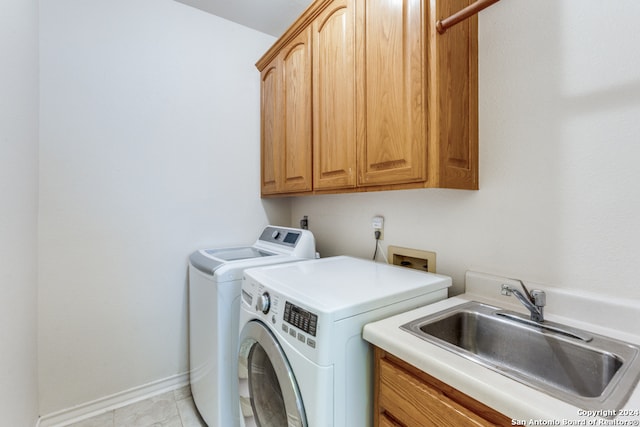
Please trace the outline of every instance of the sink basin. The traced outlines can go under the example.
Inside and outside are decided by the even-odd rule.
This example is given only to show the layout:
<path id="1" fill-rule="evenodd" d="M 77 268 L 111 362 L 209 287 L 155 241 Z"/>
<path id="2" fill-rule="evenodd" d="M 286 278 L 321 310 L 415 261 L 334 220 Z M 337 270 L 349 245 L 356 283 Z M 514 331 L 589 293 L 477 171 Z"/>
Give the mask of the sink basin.
<path id="1" fill-rule="evenodd" d="M 618 410 L 625 403 L 636 385 L 640 376 L 639 346 L 547 321 L 541 324 L 529 320 L 526 316 L 477 302 L 470 302 L 412 321 L 400 327 L 405 330 L 423 339 L 469 359 L 522 383 L 581 408 L 589 410 Z"/>

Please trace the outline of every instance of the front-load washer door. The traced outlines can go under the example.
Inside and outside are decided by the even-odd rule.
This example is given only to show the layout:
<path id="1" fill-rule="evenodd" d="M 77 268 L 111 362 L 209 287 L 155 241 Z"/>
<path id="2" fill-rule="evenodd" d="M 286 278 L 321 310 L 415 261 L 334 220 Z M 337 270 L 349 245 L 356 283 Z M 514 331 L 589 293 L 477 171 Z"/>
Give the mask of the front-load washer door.
<path id="1" fill-rule="evenodd" d="M 302 400 L 293 371 L 280 345 L 275 337 L 262 322 L 254 320 L 247 323 L 243 328 L 240 334 L 238 364 L 240 406 L 242 415 L 246 426 L 267 427 L 307 427 L 307 421 Z"/>

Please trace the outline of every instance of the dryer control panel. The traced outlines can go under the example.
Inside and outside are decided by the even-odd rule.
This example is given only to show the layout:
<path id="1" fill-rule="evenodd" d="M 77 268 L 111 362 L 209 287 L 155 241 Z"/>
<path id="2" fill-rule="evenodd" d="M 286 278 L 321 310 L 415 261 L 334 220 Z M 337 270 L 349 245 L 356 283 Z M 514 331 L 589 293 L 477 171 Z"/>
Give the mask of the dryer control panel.
<path id="1" fill-rule="evenodd" d="M 293 326 L 312 336 L 316 336 L 318 316 L 287 301 L 285 305 L 283 320 Z"/>
<path id="2" fill-rule="evenodd" d="M 314 361 L 318 360 L 318 344 L 321 331 L 319 314 L 288 300 L 283 296 L 253 279 L 244 275 L 241 296 L 241 312 L 250 313 L 250 317 L 260 319 L 278 335 L 307 357 Z"/>

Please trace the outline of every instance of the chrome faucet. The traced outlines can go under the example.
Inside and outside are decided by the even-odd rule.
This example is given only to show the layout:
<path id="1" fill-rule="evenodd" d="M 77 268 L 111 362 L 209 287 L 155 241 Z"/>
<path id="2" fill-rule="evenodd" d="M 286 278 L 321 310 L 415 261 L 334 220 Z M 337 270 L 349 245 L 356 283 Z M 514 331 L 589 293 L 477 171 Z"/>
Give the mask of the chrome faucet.
<path id="1" fill-rule="evenodd" d="M 531 313 L 531 320 L 540 323 L 544 322 L 544 317 L 543 310 L 546 303 L 546 295 L 544 291 L 540 290 L 535 290 L 529 291 L 521 280 L 517 279 L 512 279 L 517 281 L 521 284 L 524 294 L 519 290 L 507 284 L 502 284 L 501 295 L 509 296 L 513 293 L 516 297 Z"/>

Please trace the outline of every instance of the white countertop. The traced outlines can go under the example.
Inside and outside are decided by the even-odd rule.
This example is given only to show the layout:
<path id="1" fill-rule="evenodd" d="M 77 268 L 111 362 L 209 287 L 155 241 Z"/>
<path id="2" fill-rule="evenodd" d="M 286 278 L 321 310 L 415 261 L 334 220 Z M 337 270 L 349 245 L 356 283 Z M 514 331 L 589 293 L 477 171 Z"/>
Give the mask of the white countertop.
<path id="1" fill-rule="evenodd" d="M 468 359 L 464 358 L 400 329 L 401 325 L 421 317 L 470 301 L 478 301 L 520 312 L 527 312 L 514 297 L 500 296 L 500 284 L 512 282 L 507 279 L 469 271 L 466 282 L 467 293 L 366 325 L 363 334 L 364 339 L 513 419 L 524 425 L 532 425 L 531 421 L 551 422 L 543 425 L 571 425 L 572 421 L 595 425 L 614 425 L 601 423 L 610 421 L 587 415 L 579 408 L 518 382 Z M 546 319 L 594 333 L 640 345 L 640 300 L 623 300 L 578 292 L 574 292 L 526 283 L 529 289 L 544 289 L 547 295 Z M 640 425 L 640 387 L 637 386 L 623 408 L 638 413 L 637 415 L 616 417 L 616 421 L 629 421 L 629 425 Z M 560 316 L 558 312 L 571 314 L 571 318 Z"/>

